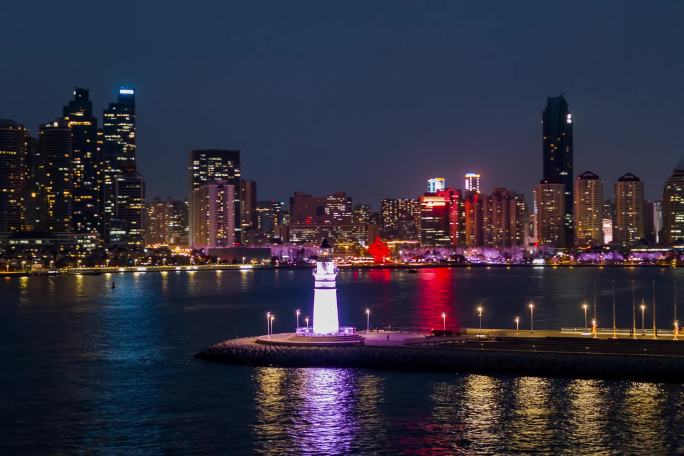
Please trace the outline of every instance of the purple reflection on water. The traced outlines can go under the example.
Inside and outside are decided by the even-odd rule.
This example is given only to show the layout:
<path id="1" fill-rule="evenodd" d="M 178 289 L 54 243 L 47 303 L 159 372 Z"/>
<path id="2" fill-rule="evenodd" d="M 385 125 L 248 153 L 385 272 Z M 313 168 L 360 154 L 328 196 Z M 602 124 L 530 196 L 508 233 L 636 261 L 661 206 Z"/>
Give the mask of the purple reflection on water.
<path id="1" fill-rule="evenodd" d="M 301 375 L 300 387 L 296 392 L 300 397 L 301 404 L 297 410 L 294 429 L 299 430 L 298 435 L 291 436 L 303 454 L 340 454 L 350 452 L 357 430 L 353 412 L 354 394 L 354 388 L 352 374 L 349 370 L 333 369 L 303 369 Z"/>

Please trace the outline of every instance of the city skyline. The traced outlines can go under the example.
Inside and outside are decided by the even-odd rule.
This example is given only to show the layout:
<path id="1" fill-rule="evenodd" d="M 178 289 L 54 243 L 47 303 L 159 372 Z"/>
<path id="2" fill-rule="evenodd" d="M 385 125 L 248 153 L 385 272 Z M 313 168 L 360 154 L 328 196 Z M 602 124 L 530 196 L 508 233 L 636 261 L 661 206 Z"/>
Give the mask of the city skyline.
<path id="1" fill-rule="evenodd" d="M 682 62 L 672 59 L 684 38 L 680 26 L 683 6 L 665 2 L 643 12 L 636 4 L 596 5 L 590 18 L 573 9 L 562 10 L 539 4 L 534 21 L 511 5 L 501 4 L 491 15 L 478 6 L 393 4 L 394 15 L 385 17 L 379 4 L 361 8 L 350 5 L 331 16 L 319 5 L 268 8 L 261 17 L 251 5 L 235 11 L 227 6 L 212 6 L 202 13 L 194 12 L 196 36 L 186 42 L 166 28 L 147 27 L 153 8 L 139 4 L 130 14 L 131 32 L 117 40 L 76 43 L 75 55 L 97 48 L 106 54 L 117 45 L 130 51 L 120 62 L 84 67 L 67 57 L 64 62 L 43 61 L 60 69 L 45 78 L 28 56 L 41 51 L 61 20 L 79 19 L 87 31 L 112 26 L 117 15 L 97 15 L 47 4 L 30 35 L 17 28 L 31 9 L 18 3 L 9 5 L 10 25 L 2 32 L 19 44 L 9 50 L 5 61 L 25 70 L 0 75 L 3 91 L 0 117 L 22 122 L 36 137 L 38 125 L 59 115 L 74 86 L 89 88 L 96 118 L 113 98 L 119 85 L 136 88 L 138 119 L 137 163 L 147 182 L 147 196 L 185 198 L 185 162 L 189 150 L 205 148 L 240 149 L 246 177 L 259 183 L 259 199 L 286 200 L 295 190 L 321 194 L 344 190 L 377 209 L 381 198 L 414 197 L 423 192 L 426 177 L 444 176 L 450 186 L 459 187 L 465 171 L 480 172 L 485 194 L 500 185 L 529 195 L 541 176 L 539 127 L 544 98 L 565 93 L 573 113 L 575 173 L 590 171 L 600 175 L 606 186 L 606 197 L 611 197 L 613 181 L 631 171 L 643 180 L 647 200 L 661 199 L 664 184 L 684 150 L 677 128 L 682 122 Z M 542 72 L 552 47 L 538 38 L 556 28 L 568 72 Z M 181 24 L 181 11 L 170 8 L 165 14 L 167 24 Z M 186 65 L 174 52 L 197 53 L 199 61 Z M 417 63 L 415 69 L 403 66 L 396 52 Z M 412 39 L 394 42 L 394 27 Z M 476 41 L 457 39 L 472 37 L 483 27 L 488 31 Z M 219 30 L 210 25 L 219 20 L 229 22 Z M 310 163 L 325 165 L 312 174 Z M 248 28 L 258 18 L 260 28 Z M 304 19 L 309 27 L 298 27 Z"/>

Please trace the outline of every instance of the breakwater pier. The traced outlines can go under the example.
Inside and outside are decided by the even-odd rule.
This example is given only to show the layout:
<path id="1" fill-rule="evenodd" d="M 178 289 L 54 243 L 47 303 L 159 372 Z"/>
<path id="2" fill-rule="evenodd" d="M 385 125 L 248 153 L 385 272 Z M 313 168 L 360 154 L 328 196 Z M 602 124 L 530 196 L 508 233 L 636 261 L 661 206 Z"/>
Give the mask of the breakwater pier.
<path id="1" fill-rule="evenodd" d="M 291 333 L 232 339 L 214 344 L 197 354 L 198 358 L 217 362 L 260 366 L 369 368 L 459 372 L 470 373 L 632 380 L 636 381 L 684 383 L 684 340 L 675 340 L 663 335 L 656 339 L 646 333 L 637 338 L 622 336 L 614 339 L 611 334 L 601 334 L 595 338 L 581 331 L 520 331 L 467 329 L 457 336 L 439 337 L 417 332 L 371 332 L 363 335 L 361 344 L 328 343 L 324 342 L 308 344 L 293 342 Z"/>

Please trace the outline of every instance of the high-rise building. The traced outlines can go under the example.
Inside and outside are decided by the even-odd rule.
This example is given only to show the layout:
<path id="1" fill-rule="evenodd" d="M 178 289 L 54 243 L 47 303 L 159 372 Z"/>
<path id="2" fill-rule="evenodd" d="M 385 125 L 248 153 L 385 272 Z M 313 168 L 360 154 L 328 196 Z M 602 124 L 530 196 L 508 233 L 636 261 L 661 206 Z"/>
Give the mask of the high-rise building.
<path id="1" fill-rule="evenodd" d="M 562 183 L 548 182 L 542 180 L 538 186 L 534 188 L 534 203 L 535 237 L 539 245 L 543 245 L 555 247 L 564 247 L 566 243 L 564 238 L 566 234 L 564 221 L 565 207 L 565 185 Z"/>
<path id="2" fill-rule="evenodd" d="M 563 219 L 564 233 L 562 241 L 565 248 L 573 242 L 573 134 L 572 117 L 565 98 L 561 96 L 547 98 L 547 103 L 543 113 L 543 180 L 548 183 L 562 183 L 565 201 Z"/>
<path id="3" fill-rule="evenodd" d="M 575 179 L 574 188 L 574 214 L 575 246 L 598 245 L 603 245 L 603 184 L 598 175 L 586 170 Z"/>
<path id="4" fill-rule="evenodd" d="M 648 207 L 650 215 L 649 217 L 650 221 L 649 231 L 647 234 L 649 241 L 652 245 L 658 245 L 663 241 L 662 234 L 664 223 L 663 218 L 664 220 L 663 200 L 657 200 L 651 202 Z"/>
<path id="5" fill-rule="evenodd" d="M 418 228 L 420 224 L 420 202 L 416 199 L 407 199 L 398 198 L 394 199 L 383 199 L 381 202 L 381 218 L 382 232 L 383 236 L 393 239 L 414 240 L 418 239 Z"/>
<path id="6" fill-rule="evenodd" d="M 420 212 L 420 243 L 424 246 L 456 246 L 460 244 L 462 231 L 460 214 L 461 200 L 461 191 L 448 188 L 443 190 L 439 190 L 435 193 L 426 193 L 419 198 Z"/>
<path id="7" fill-rule="evenodd" d="M 615 241 L 623 245 L 631 245 L 645 238 L 644 209 L 644 187 L 642 182 L 638 177 L 631 173 L 627 173 L 618 179 L 615 185 L 615 199 L 616 219 L 613 228 L 613 237 Z"/>
<path id="8" fill-rule="evenodd" d="M 259 201 L 257 204 L 257 229 L 259 234 L 264 240 L 268 241 L 274 236 L 276 227 L 279 225 L 283 225 L 289 223 L 285 207 L 285 203 L 280 201 Z"/>
<path id="9" fill-rule="evenodd" d="M 684 162 L 678 163 L 669 179 L 665 183 L 663 194 L 662 208 L 663 218 L 663 244 L 670 245 L 684 241 Z"/>
<path id="10" fill-rule="evenodd" d="M 135 171 L 134 164 L 129 163 L 124 166 L 121 174 L 117 175 L 114 182 L 115 207 L 111 225 L 109 239 L 113 242 L 125 244 L 132 248 L 142 247 L 144 243 L 145 225 L 145 183 L 143 177 Z"/>
<path id="11" fill-rule="evenodd" d="M 179 200 L 155 198 L 154 200 L 147 203 L 145 211 L 145 245 L 163 245 L 184 246 L 188 246 L 188 231 L 187 202 Z"/>
<path id="12" fill-rule="evenodd" d="M 372 207 L 367 204 L 355 204 L 353 211 L 353 223 L 367 224 L 370 223 L 373 215 Z"/>
<path id="13" fill-rule="evenodd" d="M 240 195 L 241 217 L 241 229 L 242 237 L 241 241 L 243 244 L 247 244 L 247 233 L 256 230 L 257 226 L 256 214 L 257 196 L 257 186 L 255 181 L 242 179 L 240 181 Z"/>
<path id="14" fill-rule="evenodd" d="M 193 192 L 190 206 L 193 219 L 190 244 L 192 248 L 205 250 L 211 248 L 233 247 L 236 241 L 235 232 L 236 215 L 235 199 L 236 187 L 223 180 L 214 180 L 201 186 Z"/>
<path id="15" fill-rule="evenodd" d="M 290 222 L 294 224 L 316 225 L 321 224 L 348 225 L 353 223 L 352 198 L 342 191 L 333 193 L 323 197 L 313 196 L 309 194 L 301 192 L 296 192 L 290 199 L 290 210 L 291 218 Z"/>
<path id="16" fill-rule="evenodd" d="M 481 199 L 482 203 L 482 217 L 483 221 L 482 234 L 482 245 L 497 248 L 506 248 L 524 245 L 525 239 L 526 208 L 523 195 L 501 188 L 496 188 L 491 195 L 483 195 Z"/>
<path id="17" fill-rule="evenodd" d="M 103 184 L 102 206 L 103 224 L 103 230 L 106 238 L 111 230 L 109 224 L 114 215 L 116 203 L 114 191 L 116 177 L 122 173 L 125 167 L 136 169 L 136 124 L 135 101 L 135 91 L 130 88 L 123 87 L 119 89 L 117 102 L 112 102 L 103 112 L 103 126 L 101 139 L 102 143 L 102 162 L 101 177 Z"/>
<path id="18" fill-rule="evenodd" d="M 241 240 L 241 224 L 240 183 L 241 179 L 240 162 L 240 150 L 208 149 L 206 150 L 191 150 L 189 167 L 190 179 L 190 201 L 194 200 L 192 194 L 202 185 L 216 181 L 222 181 L 233 186 L 234 208 L 231 213 L 236 217 L 233 224 L 235 231 L 233 239 Z M 190 238 L 194 239 L 194 223 L 200 219 L 193 214 L 194 206 L 190 203 Z"/>
<path id="19" fill-rule="evenodd" d="M 101 149 L 101 138 L 98 134 L 97 119 L 93 116 L 92 103 L 89 98 L 89 90 L 81 88 L 75 88 L 73 93 L 74 97 L 63 109 L 63 118 L 72 131 L 73 143 L 72 159 L 73 173 L 73 193 L 72 214 L 73 232 L 81 234 L 91 234 L 98 235 L 102 233 L 102 189 L 101 168 L 102 164 Z"/>
<path id="20" fill-rule="evenodd" d="M 480 193 L 480 174 L 471 172 L 465 174 L 465 192 L 475 192 Z"/>
<path id="21" fill-rule="evenodd" d="M 26 173 L 27 143 L 28 131 L 22 124 L 6 119 L 0 119 L 0 233 L 8 233 L 20 231 L 24 228 L 24 222 L 26 211 L 26 204 L 24 190 L 27 178 Z"/>
<path id="22" fill-rule="evenodd" d="M 145 208 L 145 245 L 147 246 L 168 244 L 169 234 L 169 202 L 156 197 L 153 201 L 146 203 Z"/>
<path id="23" fill-rule="evenodd" d="M 42 214 L 42 227 L 47 231 L 53 233 L 72 233 L 73 173 L 73 163 L 72 158 L 73 144 L 72 131 L 65 120 L 60 119 L 40 126 L 39 135 L 40 161 L 40 182 L 42 202 L 41 206 Z"/>
<path id="24" fill-rule="evenodd" d="M 463 203 L 463 209 L 464 243 L 466 247 L 483 246 L 483 228 L 485 224 L 483 217 L 486 213 L 483 209 L 482 195 L 474 191 L 466 192 Z"/>
<path id="25" fill-rule="evenodd" d="M 445 185 L 445 178 L 440 177 L 437 177 L 433 178 L 429 178 L 427 182 L 428 186 L 427 187 L 427 192 L 430 193 L 437 193 L 438 191 L 445 190 L 446 186 Z"/>
<path id="26" fill-rule="evenodd" d="M 42 167 L 42 162 L 40 158 L 40 152 L 39 143 L 37 139 L 31 136 L 27 136 L 26 145 L 26 157 L 24 169 L 24 191 L 23 189 L 25 214 L 24 217 L 24 228 L 28 231 L 38 230 L 43 228 L 42 220 L 43 214 L 42 206 L 43 202 L 40 176 Z"/>

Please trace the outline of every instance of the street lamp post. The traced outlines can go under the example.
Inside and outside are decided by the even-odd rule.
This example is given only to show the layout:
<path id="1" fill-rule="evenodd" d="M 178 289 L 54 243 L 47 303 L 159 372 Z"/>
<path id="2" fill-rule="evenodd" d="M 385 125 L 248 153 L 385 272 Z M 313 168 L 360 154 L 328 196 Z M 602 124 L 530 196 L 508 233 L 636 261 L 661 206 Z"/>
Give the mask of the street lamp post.
<path id="1" fill-rule="evenodd" d="M 267 326 L 267 335 L 270 335 L 270 322 L 271 312 L 267 312 L 266 314 Z"/>
<path id="2" fill-rule="evenodd" d="M 443 330 L 445 333 L 446 329 L 446 314 L 444 311 L 441 315 L 443 320 Z"/>
<path id="3" fill-rule="evenodd" d="M 305 322 L 307 330 L 308 332 L 309 322 L 309 317 L 305 317 Z"/>
<path id="4" fill-rule="evenodd" d="M 273 334 L 273 321 L 275 320 L 275 316 L 273 315 L 271 315 L 270 318 L 270 333 Z"/>
<path id="5" fill-rule="evenodd" d="M 477 311 L 478 311 L 479 323 L 479 333 L 483 332 L 482 331 L 482 322 L 483 310 L 482 306 L 478 306 Z"/>
<path id="6" fill-rule="evenodd" d="M 514 320 L 516 325 L 516 333 L 520 332 L 519 331 L 519 327 L 520 317 L 518 316 L 516 316 Z"/>
<path id="7" fill-rule="evenodd" d="M 296 329 L 299 329 L 299 323 L 300 309 L 296 309 Z"/>
<path id="8" fill-rule="evenodd" d="M 585 330 L 589 329 L 588 328 L 588 324 L 587 313 L 588 306 L 585 301 L 585 303 L 583 303 L 582 307 L 584 311 L 584 316 Z"/>
<path id="9" fill-rule="evenodd" d="M 643 304 L 643 300 L 642 303 L 640 306 L 641 311 L 642 329 L 642 335 L 645 335 L 645 310 L 646 306 Z"/>
<path id="10" fill-rule="evenodd" d="M 534 322 L 533 313 L 534 308 L 534 304 L 532 303 L 529 304 L 530 314 L 530 332 L 532 333 L 534 330 L 534 325 L 533 327 Z"/>
<path id="11" fill-rule="evenodd" d="M 370 327 L 370 309 L 368 308 L 367 307 L 365 312 L 367 317 L 367 327 L 366 332 L 367 334 L 371 331 L 369 331 Z"/>

